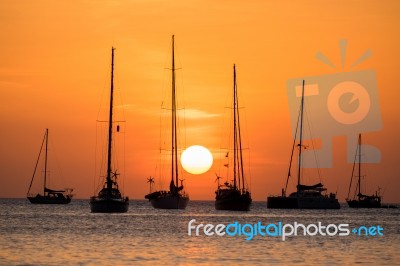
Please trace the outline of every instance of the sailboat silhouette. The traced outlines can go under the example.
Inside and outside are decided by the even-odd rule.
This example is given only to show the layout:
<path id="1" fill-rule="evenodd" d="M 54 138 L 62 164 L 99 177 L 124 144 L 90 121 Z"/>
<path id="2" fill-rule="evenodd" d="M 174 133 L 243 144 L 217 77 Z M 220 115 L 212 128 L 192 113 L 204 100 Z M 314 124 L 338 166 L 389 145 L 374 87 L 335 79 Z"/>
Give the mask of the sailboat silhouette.
<path id="1" fill-rule="evenodd" d="M 240 126 L 239 111 L 236 78 L 236 67 L 234 64 L 233 68 L 234 72 L 233 74 L 234 78 L 233 87 L 233 135 L 233 184 L 227 181 L 221 186 L 219 182 L 220 177 L 217 175 L 218 186 L 216 191 L 215 206 L 216 210 L 248 211 L 252 202 L 251 195 L 247 188 L 245 186 L 245 179 L 242 155 L 242 147 Z M 227 153 L 226 157 L 230 156 Z"/>
<path id="2" fill-rule="evenodd" d="M 172 118 L 171 125 L 172 129 L 171 140 L 172 149 L 171 158 L 171 178 L 169 191 L 156 191 L 146 195 L 145 198 L 149 200 L 154 208 L 163 209 L 185 209 L 189 201 L 189 196 L 183 191 L 184 185 L 179 186 L 178 165 L 178 157 L 177 153 L 178 149 L 177 124 L 177 117 L 176 110 L 177 112 L 176 98 L 175 75 L 175 65 L 174 42 L 174 34 L 172 37 L 172 69 L 171 67 L 172 75 L 172 95 L 171 118 Z"/>
<path id="3" fill-rule="evenodd" d="M 296 130 L 296 134 L 299 133 L 299 142 L 296 146 L 296 135 L 294 138 L 289 166 L 289 169 L 285 187 L 282 191 L 282 196 L 271 196 L 267 197 L 267 207 L 270 208 L 285 209 L 289 208 L 300 209 L 339 209 L 340 205 L 334 193 L 327 195 L 321 193 L 327 190 L 321 182 L 313 185 L 306 185 L 301 183 L 302 175 L 301 167 L 302 157 L 302 150 L 305 148 L 302 141 L 303 129 L 304 103 L 304 90 L 305 82 L 303 79 L 302 92 L 302 96 L 301 100 L 299 118 L 298 117 L 299 132 Z M 286 196 L 288 181 L 291 175 L 291 167 L 294 154 L 294 150 L 297 145 L 299 150 L 298 159 L 297 190 L 288 196 Z"/>
<path id="4" fill-rule="evenodd" d="M 106 181 L 103 187 L 99 192 L 97 196 L 91 196 L 90 201 L 91 212 L 96 213 L 122 213 L 128 211 L 129 201 L 128 197 L 123 197 L 118 187 L 117 179 L 118 173 L 112 170 L 112 137 L 113 129 L 112 131 L 113 123 L 113 104 L 114 82 L 114 52 L 115 48 L 113 46 L 112 49 L 111 74 L 110 99 L 109 111 L 108 132 L 107 166 Z"/>

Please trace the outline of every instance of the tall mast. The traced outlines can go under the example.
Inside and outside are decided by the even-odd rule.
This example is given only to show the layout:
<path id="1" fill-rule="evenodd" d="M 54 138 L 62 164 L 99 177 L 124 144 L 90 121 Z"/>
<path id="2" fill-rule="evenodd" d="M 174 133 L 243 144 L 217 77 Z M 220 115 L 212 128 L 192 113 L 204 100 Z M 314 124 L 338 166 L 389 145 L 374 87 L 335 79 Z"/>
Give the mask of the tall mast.
<path id="1" fill-rule="evenodd" d="M 45 154 L 45 162 L 44 179 L 44 191 L 43 195 L 45 196 L 46 188 L 47 170 L 47 161 L 48 145 L 48 129 L 46 129 L 46 137 Z"/>
<path id="2" fill-rule="evenodd" d="M 111 70 L 111 74 L 110 95 L 110 104 L 109 117 L 108 138 L 108 148 L 107 169 L 107 175 L 106 179 L 107 183 L 107 194 L 109 195 L 111 194 L 112 186 L 111 174 L 112 168 L 111 170 L 112 148 L 112 134 L 113 114 L 113 94 L 114 86 L 113 82 L 114 76 L 114 52 L 115 48 L 113 47 L 112 46 L 112 51 Z"/>
<path id="3" fill-rule="evenodd" d="M 233 166 L 234 171 L 233 176 L 234 174 L 234 188 L 235 190 L 237 186 L 236 184 L 237 172 L 236 174 L 237 154 L 237 146 L 236 148 L 237 142 L 236 144 L 237 140 L 236 121 L 236 99 L 237 95 L 236 94 L 236 70 L 235 63 L 233 67 L 234 69 L 234 92 L 233 106 L 234 118 L 233 126 L 234 136 L 234 168 Z"/>
<path id="4" fill-rule="evenodd" d="M 298 169 L 298 178 L 297 187 L 297 191 L 299 191 L 300 180 L 301 174 L 301 164 L 302 146 L 302 142 L 303 124 L 303 119 L 304 113 L 303 115 L 304 107 L 304 90 L 305 82 L 303 79 L 302 88 L 302 96 L 301 100 L 300 117 L 300 134 L 299 149 Z"/>
<path id="5" fill-rule="evenodd" d="M 358 168 L 359 166 L 358 173 L 359 171 L 358 178 L 358 199 L 360 202 L 361 186 L 361 134 L 359 134 L 358 144 L 359 154 L 358 153 L 359 157 L 359 164 Z"/>
<path id="6" fill-rule="evenodd" d="M 241 178 L 241 180 L 239 180 L 239 188 L 241 183 L 241 189 L 244 189 L 244 177 L 243 160 L 242 151 L 241 134 L 240 125 L 239 108 L 238 97 L 237 88 L 237 84 L 235 79 L 235 86 L 236 104 L 236 111 L 235 113 L 237 117 L 236 124 L 237 122 L 237 126 L 236 128 L 237 132 L 238 144 L 239 145 L 237 153 L 238 153 L 238 160 L 239 160 L 238 164 L 239 178 Z M 236 73 L 236 69 L 235 68 L 235 73 Z M 236 78 L 236 74 L 235 75 Z"/>
<path id="7" fill-rule="evenodd" d="M 172 88 L 172 141 L 172 171 L 171 180 L 175 175 L 175 186 L 178 187 L 178 169 L 177 150 L 177 135 L 176 130 L 177 132 L 176 111 L 176 99 L 175 78 L 175 69 L 174 48 L 174 35 L 172 35 Z"/>

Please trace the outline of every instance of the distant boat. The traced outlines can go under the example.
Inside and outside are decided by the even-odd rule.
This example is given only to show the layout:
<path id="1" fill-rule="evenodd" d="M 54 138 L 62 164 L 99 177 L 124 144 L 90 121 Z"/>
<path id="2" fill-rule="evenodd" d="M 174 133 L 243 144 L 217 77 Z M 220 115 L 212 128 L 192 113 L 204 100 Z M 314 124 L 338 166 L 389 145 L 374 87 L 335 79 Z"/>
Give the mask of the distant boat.
<path id="1" fill-rule="evenodd" d="M 189 201 L 189 197 L 183 190 L 183 185 L 179 186 L 178 167 L 178 157 L 177 152 L 178 148 L 177 131 L 176 101 L 175 74 L 175 67 L 174 44 L 174 34 L 172 37 L 172 69 L 171 67 L 172 75 L 172 108 L 171 106 L 172 114 L 171 113 L 172 120 L 171 124 L 172 128 L 172 132 L 171 136 L 172 140 L 171 167 L 171 178 L 169 191 L 159 191 L 151 192 L 144 197 L 149 200 L 154 208 L 163 209 L 185 209 Z"/>
<path id="2" fill-rule="evenodd" d="M 310 185 L 301 184 L 302 173 L 301 169 L 302 153 L 304 146 L 302 143 L 303 126 L 304 94 L 304 80 L 303 80 L 301 104 L 300 108 L 299 119 L 297 124 L 300 125 L 299 136 L 299 144 L 296 145 L 297 127 L 293 144 L 289 166 L 289 169 L 285 187 L 282 191 L 282 195 L 278 196 L 271 196 L 267 197 L 267 208 L 286 209 L 339 209 L 340 205 L 336 197 L 336 193 L 331 193 L 328 195 L 324 195 L 321 193 L 327 190 L 321 183 Z M 292 164 L 295 146 L 298 146 L 299 149 L 298 162 L 297 191 L 292 193 L 288 196 L 286 196 L 288 181 L 291 175 L 291 166 Z"/>
<path id="3" fill-rule="evenodd" d="M 245 178 L 243 166 L 242 151 L 241 137 L 239 113 L 239 109 L 236 79 L 236 68 L 234 64 L 233 71 L 234 69 L 233 78 L 234 76 L 233 86 L 233 155 L 233 184 L 226 182 L 222 185 L 218 184 L 216 192 L 215 205 L 216 210 L 248 211 L 250 210 L 250 206 L 252 201 L 250 192 L 248 190 L 245 185 Z M 221 178 L 217 176 L 217 181 Z"/>
<path id="4" fill-rule="evenodd" d="M 110 97 L 108 129 L 108 140 L 107 167 L 106 180 L 102 188 L 99 192 L 97 196 L 91 196 L 90 201 L 91 212 L 96 213 L 123 213 L 128 211 L 129 201 L 128 197 L 123 197 L 118 187 L 117 179 L 118 173 L 112 170 L 112 151 L 113 115 L 113 111 L 114 71 L 114 52 L 115 48 L 113 46 L 112 49 L 111 76 Z"/>
<path id="5" fill-rule="evenodd" d="M 34 204 L 67 204 L 71 202 L 72 196 L 72 189 L 59 190 L 55 190 L 47 188 L 46 184 L 47 180 L 47 166 L 48 144 L 48 129 L 46 129 L 45 133 L 39 153 L 38 159 L 37 160 L 32 178 L 30 184 L 27 194 L 27 197 L 30 202 Z M 43 195 L 39 194 L 35 195 L 30 194 L 30 192 L 36 172 L 43 148 L 43 145 L 45 145 L 44 169 Z"/>
<path id="6" fill-rule="evenodd" d="M 361 145 L 361 134 L 359 134 L 358 143 L 354 162 L 353 167 L 352 175 L 350 181 L 349 189 L 348 194 L 346 201 L 347 202 L 349 207 L 354 208 L 381 208 L 381 197 L 378 192 L 372 195 L 365 195 L 361 193 Z M 352 182 L 354 176 L 354 172 L 356 164 L 357 159 L 358 157 L 358 179 L 356 189 L 357 195 L 354 195 L 353 199 L 350 199 L 349 195 L 350 195 L 351 188 Z"/>

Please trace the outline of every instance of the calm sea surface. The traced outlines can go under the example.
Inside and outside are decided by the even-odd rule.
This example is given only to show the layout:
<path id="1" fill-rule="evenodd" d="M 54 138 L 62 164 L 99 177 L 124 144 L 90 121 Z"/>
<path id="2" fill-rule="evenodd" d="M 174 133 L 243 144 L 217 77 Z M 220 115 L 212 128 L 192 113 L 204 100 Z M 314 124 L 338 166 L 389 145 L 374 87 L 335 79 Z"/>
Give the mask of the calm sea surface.
<path id="1" fill-rule="evenodd" d="M 146 201 L 131 201 L 128 214 L 91 214 L 88 200 L 74 200 L 68 205 L 32 205 L 25 199 L 0 199 L 0 265 L 267 265 L 271 264 L 292 265 L 350 265 L 359 264 L 382 265 L 400 265 L 400 209 L 376 209 L 364 210 L 350 209 L 343 205 L 341 210 L 270 210 L 266 208 L 266 202 L 254 202 L 250 212 L 215 211 L 212 201 L 191 201 L 186 210 L 156 210 Z M 188 221 L 196 219 L 195 225 L 200 223 L 217 225 L 221 223 L 228 224 L 237 221 L 243 224 L 261 222 L 265 225 L 271 223 L 288 223 L 317 224 L 321 221 L 322 225 L 348 223 L 350 230 L 363 226 L 375 226 L 380 225 L 383 229 L 383 236 L 359 236 L 351 233 L 347 236 L 305 236 L 289 237 L 283 242 L 281 237 L 262 236 L 258 235 L 248 242 L 245 236 L 188 236 Z"/>

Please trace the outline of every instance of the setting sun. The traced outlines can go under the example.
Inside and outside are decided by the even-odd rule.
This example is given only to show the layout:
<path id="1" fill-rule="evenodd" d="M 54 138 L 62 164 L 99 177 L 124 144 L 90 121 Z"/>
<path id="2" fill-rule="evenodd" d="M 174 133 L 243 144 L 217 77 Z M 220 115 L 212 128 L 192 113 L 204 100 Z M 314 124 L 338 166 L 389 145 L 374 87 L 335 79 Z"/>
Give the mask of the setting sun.
<path id="1" fill-rule="evenodd" d="M 206 148 L 202 146 L 196 145 L 192 146 L 191 146 L 184 151 L 183 152 L 181 156 L 181 163 L 183 168 L 188 172 L 192 174 L 201 174 L 207 172 L 211 167 L 213 163 L 213 158 L 211 152 Z"/>

